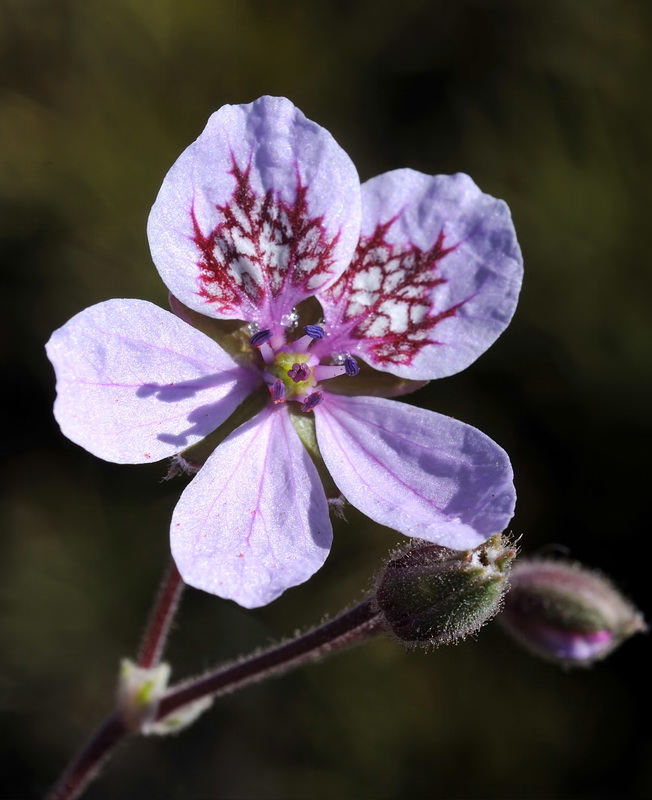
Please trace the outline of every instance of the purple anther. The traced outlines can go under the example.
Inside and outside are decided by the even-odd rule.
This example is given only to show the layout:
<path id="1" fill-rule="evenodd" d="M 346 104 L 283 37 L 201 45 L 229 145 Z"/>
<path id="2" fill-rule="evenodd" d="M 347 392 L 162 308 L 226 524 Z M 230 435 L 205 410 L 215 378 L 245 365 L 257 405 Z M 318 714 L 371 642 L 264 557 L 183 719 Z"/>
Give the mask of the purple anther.
<path id="1" fill-rule="evenodd" d="M 252 335 L 250 339 L 250 343 L 252 346 L 259 347 L 270 339 L 272 334 L 270 329 L 264 329 L 259 331 Z"/>
<path id="2" fill-rule="evenodd" d="M 310 374 L 310 368 L 308 364 L 295 362 L 287 373 L 290 378 L 296 383 L 306 380 Z"/>
<path id="3" fill-rule="evenodd" d="M 345 371 L 347 376 L 354 377 L 360 372 L 360 368 L 355 358 L 351 356 L 346 356 L 344 361 L 344 365 Z"/>
<path id="4" fill-rule="evenodd" d="M 305 334 L 313 339 L 323 339 L 325 335 L 324 329 L 318 325 L 306 325 L 304 329 Z"/>
<path id="5" fill-rule="evenodd" d="M 301 411 L 306 412 L 311 411 L 323 401 L 323 392 L 317 391 L 308 396 L 301 406 Z"/>
<path id="6" fill-rule="evenodd" d="M 274 404 L 277 404 L 285 402 L 285 386 L 282 380 L 276 379 L 274 383 L 270 388 L 271 398 Z"/>

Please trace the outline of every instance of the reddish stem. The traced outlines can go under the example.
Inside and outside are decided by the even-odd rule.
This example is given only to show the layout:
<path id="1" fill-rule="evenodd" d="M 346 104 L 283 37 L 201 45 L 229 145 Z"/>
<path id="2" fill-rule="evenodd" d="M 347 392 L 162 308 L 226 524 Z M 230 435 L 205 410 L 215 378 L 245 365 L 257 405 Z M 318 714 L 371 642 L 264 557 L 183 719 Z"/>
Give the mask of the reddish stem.
<path id="1" fill-rule="evenodd" d="M 137 662 L 140 668 L 150 668 L 158 664 L 161 658 L 167 639 L 180 599 L 184 583 L 173 561 L 166 574 L 148 621 Z"/>
<path id="2" fill-rule="evenodd" d="M 128 732 L 119 713 L 115 713 L 105 719 L 71 763 L 51 792 L 46 800 L 75 800 L 98 773 L 101 766 Z"/>
<path id="3" fill-rule="evenodd" d="M 283 674 L 298 666 L 320 659 L 339 650 L 362 642 L 383 629 L 378 613 L 369 597 L 358 604 L 320 626 L 287 641 L 224 666 L 199 677 L 170 688 L 161 700 L 156 717 L 157 721 L 192 702 L 207 697 L 216 698 L 243 688 L 250 684 Z"/>
<path id="4" fill-rule="evenodd" d="M 285 642 L 226 665 L 208 674 L 170 688 L 161 700 L 156 717 L 158 721 L 193 701 L 208 697 L 218 697 L 245 687 L 252 683 L 280 675 L 306 663 L 316 661 L 342 649 L 362 642 L 383 630 L 379 615 L 369 597 L 362 602 L 320 626 Z M 102 764 L 117 746 L 129 733 L 120 715 L 116 713 L 106 719 L 71 764 L 47 800 L 75 800 L 95 776 Z M 162 593 L 155 607 L 155 612 L 162 605 Z M 160 643 L 164 637 L 160 636 L 155 640 Z M 162 615 L 168 620 L 171 615 Z"/>

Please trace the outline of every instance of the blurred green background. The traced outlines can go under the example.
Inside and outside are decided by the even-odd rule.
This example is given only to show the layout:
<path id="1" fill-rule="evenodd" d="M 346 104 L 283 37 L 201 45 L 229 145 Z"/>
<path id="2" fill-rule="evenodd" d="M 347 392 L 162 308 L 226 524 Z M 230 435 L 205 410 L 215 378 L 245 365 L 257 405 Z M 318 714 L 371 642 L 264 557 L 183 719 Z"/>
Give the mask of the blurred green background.
<path id="1" fill-rule="evenodd" d="M 161 483 L 165 464 L 131 467 L 103 463 L 62 438 L 51 416 L 55 380 L 42 348 L 51 331 L 86 306 L 111 297 L 142 297 L 166 305 L 166 291 L 150 261 L 145 233 L 146 217 L 166 170 L 221 104 L 248 102 L 264 93 L 285 95 L 332 133 L 355 161 L 362 179 L 405 165 L 430 173 L 468 172 L 485 191 L 508 200 L 527 263 L 526 280 L 516 320 L 495 346 L 465 373 L 430 385 L 411 400 L 474 424 L 500 442 L 512 456 L 520 500 L 512 528 L 528 554 L 558 547 L 611 575 L 644 609 L 649 597 L 649 464 L 652 441 L 650 237 L 652 6 L 644 0 L 400 0 L 303 1 L 292 0 L 0 0 L 0 347 L 5 425 L 1 439 L 0 684 L 3 798 L 38 798 L 111 704 L 119 658 L 133 654 L 168 554 L 167 523 L 184 480 Z M 87 798 L 252 798 L 637 798 L 652 797 L 648 642 L 642 635 L 591 671 L 565 672 L 520 652 L 494 624 L 472 641 L 428 654 L 410 653 L 384 640 L 225 700 L 178 738 L 136 741 L 119 751 Z M 326 566 L 315 578 L 263 610 L 249 611 L 199 592 L 187 591 L 168 653 L 178 678 L 309 625 L 357 598 L 398 536 L 371 526 L 351 509 Z"/>

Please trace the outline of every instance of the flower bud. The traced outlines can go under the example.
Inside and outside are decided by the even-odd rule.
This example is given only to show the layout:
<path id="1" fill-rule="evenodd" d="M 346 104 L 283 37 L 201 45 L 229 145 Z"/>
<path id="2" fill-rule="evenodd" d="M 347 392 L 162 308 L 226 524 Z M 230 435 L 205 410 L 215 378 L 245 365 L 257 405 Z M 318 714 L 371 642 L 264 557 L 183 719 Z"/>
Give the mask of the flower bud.
<path id="1" fill-rule="evenodd" d="M 552 560 L 519 560 L 512 571 L 511 586 L 505 600 L 504 608 L 499 618 L 505 629 L 535 654 L 566 666 L 587 666 L 605 657 L 630 635 L 646 629 L 642 615 L 605 577 L 578 564 Z"/>
<path id="2" fill-rule="evenodd" d="M 377 584 L 375 598 L 386 628 L 404 643 L 437 645 L 447 643 L 474 633 L 498 611 L 506 588 L 511 564 L 516 551 L 501 535 L 497 535 L 473 550 L 460 551 L 421 541 L 398 553 L 388 562 Z"/>

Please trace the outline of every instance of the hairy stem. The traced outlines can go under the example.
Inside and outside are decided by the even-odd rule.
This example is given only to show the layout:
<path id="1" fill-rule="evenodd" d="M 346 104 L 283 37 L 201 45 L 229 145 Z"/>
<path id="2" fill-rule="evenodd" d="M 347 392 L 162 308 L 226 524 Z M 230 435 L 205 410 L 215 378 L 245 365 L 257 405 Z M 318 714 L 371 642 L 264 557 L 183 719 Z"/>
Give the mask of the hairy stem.
<path id="1" fill-rule="evenodd" d="M 156 665 L 160 661 L 174 617 L 178 607 L 184 584 L 175 564 L 171 562 L 160 589 L 145 630 L 138 659 L 138 666 L 144 668 L 150 668 Z"/>
<path id="2" fill-rule="evenodd" d="M 280 644 L 225 665 L 202 676 L 172 687 L 161 699 L 156 717 L 157 722 L 187 704 L 206 697 L 216 698 L 243 688 L 248 685 L 282 674 L 296 667 L 312 661 L 317 661 L 332 653 L 361 642 L 382 630 L 378 616 L 371 603 L 367 597 L 362 602 L 325 623 Z"/>
<path id="3" fill-rule="evenodd" d="M 244 657 L 201 676 L 171 687 L 161 698 L 154 721 L 159 721 L 191 703 L 209 697 L 213 698 L 237 691 L 255 682 L 278 676 L 304 664 L 320 660 L 343 649 L 362 642 L 383 630 L 377 612 L 368 596 L 363 601 L 323 624 L 280 644 Z M 114 713 L 103 722 L 76 757 L 48 796 L 48 800 L 75 800 L 98 773 L 99 769 L 120 742 L 130 733 L 119 713 Z M 150 637 L 146 636 L 140 659 L 142 667 L 145 652 L 153 652 L 153 664 L 161 653 L 158 643 L 153 649 L 147 645 Z M 163 599 L 164 589 L 159 597 L 152 620 L 157 619 L 157 609 L 165 604 Z M 151 637 L 157 642 L 164 640 L 164 633 L 162 637 Z M 156 626 L 151 621 L 148 630 Z"/>
<path id="4" fill-rule="evenodd" d="M 115 713 L 105 719 L 92 735 L 71 763 L 48 796 L 48 800 L 72 800 L 80 795 L 97 774 L 103 764 L 112 753 L 119 743 L 124 739 L 128 732 L 120 714 Z"/>

